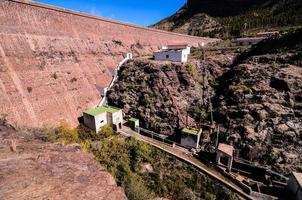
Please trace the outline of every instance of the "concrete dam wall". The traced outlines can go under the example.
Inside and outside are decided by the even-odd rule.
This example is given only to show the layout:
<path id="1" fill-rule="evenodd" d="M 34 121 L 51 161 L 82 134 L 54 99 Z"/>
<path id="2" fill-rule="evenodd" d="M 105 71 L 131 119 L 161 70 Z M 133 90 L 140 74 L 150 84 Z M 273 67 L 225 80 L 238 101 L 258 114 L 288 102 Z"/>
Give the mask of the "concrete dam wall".
<path id="1" fill-rule="evenodd" d="M 64 119 L 73 125 L 77 125 L 77 118 L 81 115 L 83 110 L 97 105 L 101 97 L 97 88 L 104 87 L 110 83 L 112 76 L 112 71 L 122 59 L 122 53 L 131 52 L 136 56 L 150 54 L 161 46 L 170 43 L 187 43 L 196 47 L 199 42 L 211 42 L 216 40 L 207 38 L 201 38 L 161 31 L 91 16 L 81 13 L 36 3 L 28 3 L 12 0 L 0 0 L 0 114 L 5 115 L 10 121 L 22 126 L 36 126 L 53 125 L 60 120 Z"/>

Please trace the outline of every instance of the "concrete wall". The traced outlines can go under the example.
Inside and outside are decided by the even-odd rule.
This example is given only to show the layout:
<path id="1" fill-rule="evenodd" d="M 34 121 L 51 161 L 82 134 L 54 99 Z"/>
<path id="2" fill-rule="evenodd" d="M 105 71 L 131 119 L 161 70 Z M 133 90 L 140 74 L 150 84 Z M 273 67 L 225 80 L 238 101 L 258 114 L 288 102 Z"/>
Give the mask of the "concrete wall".
<path id="1" fill-rule="evenodd" d="M 290 175 L 288 182 L 288 184 L 287 189 L 289 193 L 288 193 L 293 200 L 302 200 L 302 190 L 298 183 L 293 175 Z"/>
<path id="2" fill-rule="evenodd" d="M 122 110 L 119 110 L 119 111 L 112 114 L 112 123 L 118 125 L 116 124 L 123 123 L 123 115 Z"/>
<path id="3" fill-rule="evenodd" d="M 169 51 L 155 52 L 154 55 L 154 59 L 160 61 L 165 61 L 182 62 L 187 62 L 188 56 L 185 52 L 187 50 L 182 50 L 184 51 Z"/>
<path id="4" fill-rule="evenodd" d="M 187 135 L 189 136 L 182 136 L 181 139 L 181 145 L 188 146 L 186 147 L 192 148 L 196 148 L 197 142 L 197 136 L 191 135 Z"/>
<path id="5" fill-rule="evenodd" d="M 93 130 L 96 130 L 95 118 L 94 117 L 90 115 L 85 114 L 83 115 L 84 123 L 87 127 L 88 127 Z"/>
<path id="6" fill-rule="evenodd" d="M 103 126 L 110 122 L 108 122 L 107 113 L 105 112 L 106 113 L 102 113 L 99 115 L 95 116 L 95 122 L 96 128 L 96 132 L 99 132 Z"/>
<path id="7" fill-rule="evenodd" d="M 112 71 L 123 58 L 123 53 L 132 52 L 134 56 L 151 54 L 161 46 L 172 42 L 185 43 L 196 46 L 201 42 L 210 42 L 214 39 L 200 38 L 165 32 L 156 30 L 122 23 L 101 18 L 85 15 L 81 13 L 56 8 L 35 3 L 27 3 L 10 0 L 0 0 L 0 7 L 0 114 L 7 114 L 9 121 L 22 126 L 34 126 L 53 125 L 61 119 L 65 119 L 75 127 L 78 123 L 77 117 L 81 116 L 83 110 L 96 106 L 100 101 L 101 95 L 96 88 L 107 87 L 112 78 Z"/>

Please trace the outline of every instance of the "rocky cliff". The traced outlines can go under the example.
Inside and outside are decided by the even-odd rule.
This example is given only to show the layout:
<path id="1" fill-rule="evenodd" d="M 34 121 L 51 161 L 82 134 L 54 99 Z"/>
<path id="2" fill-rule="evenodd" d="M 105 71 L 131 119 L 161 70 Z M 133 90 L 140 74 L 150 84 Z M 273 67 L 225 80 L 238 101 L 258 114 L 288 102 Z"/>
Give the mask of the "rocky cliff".
<path id="1" fill-rule="evenodd" d="M 37 126 L 52 124 L 61 119 L 66 119 L 74 125 L 84 109 L 97 105 L 101 98 L 98 89 L 107 86 L 111 79 L 112 70 L 122 59 L 122 54 L 126 52 L 132 52 L 135 56 L 149 54 L 158 49 L 161 45 L 169 43 L 188 43 L 194 46 L 203 41 L 212 41 L 204 38 L 198 38 L 160 31 L 90 16 L 80 13 L 34 3 L 26 3 L 21 1 L 3 0 L 0 4 L 0 105 L 0 114 L 8 115 L 8 119 L 20 125 Z"/>
<path id="2" fill-rule="evenodd" d="M 233 55 L 222 54 L 207 56 L 205 61 L 201 62 L 191 58 L 188 64 L 181 64 L 146 61 L 137 61 L 130 63 L 122 68 L 120 79 L 111 92 L 108 97 L 109 102 L 115 105 L 124 107 L 125 113 L 131 116 L 140 117 L 142 126 L 163 134 L 170 135 L 177 132 L 187 124 L 195 127 L 200 121 L 207 123 L 211 121 L 209 96 L 213 104 L 214 121 L 220 125 L 220 132 L 219 141 L 233 143 L 239 153 L 240 157 L 265 165 L 271 166 L 277 171 L 286 173 L 292 171 L 302 171 L 301 160 L 302 125 L 301 116 L 301 93 L 302 83 L 301 46 L 302 30 L 261 43 L 250 50 L 237 56 L 233 63 L 230 59 Z M 210 137 L 215 142 L 216 133 Z M 198 51 L 194 51 L 193 56 L 198 55 Z M 188 115 L 188 124 L 186 120 Z"/>
<path id="3" fill-rule="evenodd" d="M 35 134 L 28 132 L 18 131 L 0 119 L 0 199 L 7 199 L 5 200 L 15 199 L 97 199 L 120 200 L 127 199 L 122 188 L 117 186 L 113 177 L 98 165 L 93 156 L 81 151 L 79 146 L 74 145 L 64 146 L 57 144 L 46 143 L 36 139 Z"/>

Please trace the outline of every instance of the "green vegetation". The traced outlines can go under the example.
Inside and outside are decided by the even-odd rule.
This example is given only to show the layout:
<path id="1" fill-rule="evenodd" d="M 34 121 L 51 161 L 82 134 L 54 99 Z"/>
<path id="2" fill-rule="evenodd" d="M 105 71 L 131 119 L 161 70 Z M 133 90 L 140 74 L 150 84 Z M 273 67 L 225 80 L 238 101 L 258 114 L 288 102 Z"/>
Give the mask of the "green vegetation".
<path id="1" fill-rule="evenodd" d="M 167 63 L 163 65 L 163 69 L 166 70 L 170 70 L 172 68 L 172 64 L 171 63 Z"/>
<path id="2" fill-rule="evenodd" d="M 181 132 L 183 135 L 198 135 L 198 130 L 191 128 L 183 128 Z"/>
<path id="3" fill-rule="evenodd" d="M 75 129 L 71 128 L 65 121 L 61 121 L 58 128 L 46 134 L 43 139 L 52 142 L 60 142 L 64 144 L 79 143 L 85 151 L 93 153 L 97 161 L 109 172 L 114 176 L 118 185 L 123 187 L 127 196 L 130 200 L 140 200 L 151 199 L 157 197 L 162 197 L 172 199 L 227 199 L 239 199 L 236 195 L 227 191 L 220 185 L 215 183 L 199 172 L 193 167 L 180 161 L 174 157 L 145 143 L 138 141 L 132 137 L 126 139 L 113 132 L 111 126 L 105 126 L 98 134 L 82 126 Z"/>
<path id="4" fill-rule="evenodd" d="M 231 92 L 235 93 L 239 92 L 237 93 L 251 94 L 252 92 L 252 90 L 248 87 L 245 85 L 239 85 L 237 86 L 230 86 L 230 88 L 229 88 Z"/>
<path id="5" fill-rule="evenodd" d="M 187 64 L 186 67 L 189 74 L 193 77 L 195 77 L 197 73 L 196 67 L 192 64 Z"/>
<path id="6" fill-rule="evenodd" d="M 265 162 L 266 163 L 270 165 L 274 165 L 279 157 L 278 153 L 273 150 L 272 148 L 269 148 L 265 155 L 264 154 L 264 158 L 263 158 Z"/>
<path id="7" fill-rule="evenodd" d="M 194 104 L 189 107 L 187 113 L 188 111 L 188 113 L 195 121 L 199 122 L 199 121 L 207 119 L 208 115 L 207 111 L 205 109 L 202 105 L 198 104 Z"/>
<path id="8" fill-rule="evenodd" d="M 128 86 L 129 89 L 133 90 L 137 87 L 136 86 L 134 82 L 130 82 Z"/>
<path id="9" fill-rule="evenodd" d="M 150 105 L 151 104 L 151 100 L 149 96 L 145 95 L 143 98 L 143 103 L 144 101 L 145 105 Z"/>

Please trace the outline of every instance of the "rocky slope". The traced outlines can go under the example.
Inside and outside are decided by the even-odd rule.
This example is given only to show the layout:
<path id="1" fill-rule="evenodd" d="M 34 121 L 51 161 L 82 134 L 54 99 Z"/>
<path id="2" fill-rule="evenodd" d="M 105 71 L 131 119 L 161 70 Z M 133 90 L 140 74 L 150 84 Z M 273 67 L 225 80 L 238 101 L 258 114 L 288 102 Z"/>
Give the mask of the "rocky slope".
<path id="1" fill-rule="evenodd" d="M 302 71 L 302 58 L 301 54 L 302 46 L 302 32 L 301 30 L 296 33 L 262 43 L 248 52 L 239 56 L 234 64 L 233 68 L 220 78 L 220 86 L 216 91 L 214 99 L 216 111 L 216 120 L 224 125 L 222 139 L 233 141 L 237 148 L 241 150 L 241 156 L 247 159 L 274 166 L 275 170 L 286 172 L 293 170 L 302 171 L 301 160 L 302 128 L 301 113 L 302 109 L 301 105 Z"/>
<path id="2" fill-rule="evenodd" d="M 141 125 L 162 134 L 170 135 L 184 127 L 187 122 L 186 115 L 189 108 L 194 108 L 193 104 L 202 104 L 203 86 L 203 66 L 205 63 L 199 64 L 196 60 L 192 60 L 189 64 L 166 63 L 140 59 L 128 63 L 121 68 L 119 80 L 108 94 L 108 103 L 124 108 L 124 112 L 129 116 L 138 117 L 141 121 Z M 222 74 L 222 69 L 220 69 L 220 63 L 214 60 L 210 60 L 207 64 L 211 69 L 210 77 L 215 77 Z M 195 125 L 193 116 L 189 116 L 188 123 Z"/>
<path id="3" fill-rule="evenodd" d="M 97 105 L 100 100 L 100 88 L 105 87 L 111 82 L 113 68 L 123 59 L 122 54 L 126 52 L 132 52 L 135 56 L 149 54 L 162 45 L 172 41 L 191 44 L 196 46 L 199 42 L 212 40 L 192 37 L 150 29 L 94 17 L 79 13 L 35 3 L 27 3 L 11 0 L 1 0 L 0 5 L 0 105 L 0 114 L 7 114 L 9 120 L 24 126 L 40 126 L 50 124 L 54 124 L 61 119 L 66 119 L 73 125 L 77 125 L 77 118 L 81 115 L 83 110 Z"/>
<path id="4" fill-rule="evenodd" d="M 253 1 L 243 0 L 205 0 L 201 1 L 199 0 L 188 0 L 186 4 L 175 14 L 153 25 L 155 28 L 193 35 L 203 36 L 205 35 L 215 37 L 224 37 L 237 36 L 245 34 L 251 34 L 257 30 L 280 29 L 295 26 L 301 26 L 302 16 L 302 0 L 294 0 L 287 1 L 279 0 L 266 0 L 262 1 L 258 0 Z"/>
<path id="5" fill-rule="evenodd" d="M 129 63 L 122 68 L 120 79 L 109 94 L 108 98 L 110 103 L 124 108 L 125 114 L 141 118 L 141 125 L 160 133 L 170 135 L 185 126 L 187 113 L 189 117 L 188 124 L 195 127 L 200 120 L 206 123 L 210 121 L 208 96 L 212 99 L 214 114 L 214 121 L 220 125 L 220 141 L 233 143 L 239 151 L 240 157 L 267 165 L 273 166 L 274 170 L 286 173 L 293 170 L 302 171 L 301 160 L 302 160 L 301 137 L 302 132 L 301 109 L 302 68 L 301 61 L 301 31 L 293 34 L 267 41 L 260 44 L 249 51 L 238 56 L 232 65 L 228 55 L 208 56 L 206 60 L 201 63 L 193 59 L 190 64 L 186 65 L 171 63 L 158 63 L 151 61 L 136 61 Z M 205 69 L 207 69 L 207 82 L 204 76 Z M 215 134 L 211 138 L 215 141 Z"/>
<path id="6" fill-rule="evenodd" d="M 101 168 L 92 155 L 82 152 L 78 146 L 64 146 L 57 144 L 46 143 L 39 140 L 35 139 L 35 135 L 30 132 L 25 133 L 16 130 L 1 119 L 0 124 L 0 199 L 68 199 L 101 199 L 116 200 L 127 199 L 122 188 L 117 186 L 113 177 L 107 172 Z"/>

